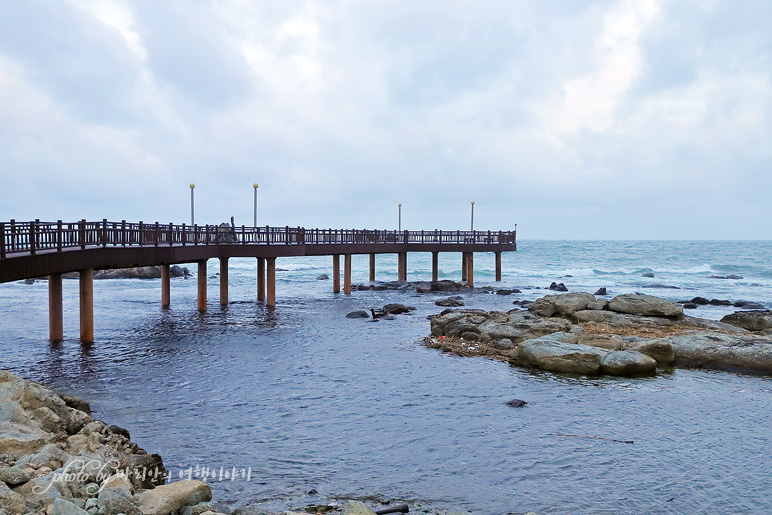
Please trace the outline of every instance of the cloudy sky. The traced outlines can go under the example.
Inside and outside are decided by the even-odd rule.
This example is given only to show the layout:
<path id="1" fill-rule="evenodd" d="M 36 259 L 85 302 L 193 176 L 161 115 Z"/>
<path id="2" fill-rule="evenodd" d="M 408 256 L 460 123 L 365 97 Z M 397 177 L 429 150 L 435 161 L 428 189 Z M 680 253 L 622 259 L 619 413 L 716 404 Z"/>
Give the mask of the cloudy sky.
<path id="1" fill-rule="evenodd" d="M 474 200 L 476 229 L 509 229 L 517 222 L 520 238 L 770 239 L 772 207 L 772 2 L 765 0 L 489 0 L 362 1 L 152 0 L 0 0 L 0 219 L 119 219 L 184 223 L 189 220 L 190 182 L 196 183 L 196 222 L 218 223 L 235 216 L 237 224 L 252 224 L 252 183 L 259 182 L 260 224 L 324 227 L 397 228 L 397 203 L 403 203 L 403 227 L 411 229 L 468 228 L 470 201 Z"/>

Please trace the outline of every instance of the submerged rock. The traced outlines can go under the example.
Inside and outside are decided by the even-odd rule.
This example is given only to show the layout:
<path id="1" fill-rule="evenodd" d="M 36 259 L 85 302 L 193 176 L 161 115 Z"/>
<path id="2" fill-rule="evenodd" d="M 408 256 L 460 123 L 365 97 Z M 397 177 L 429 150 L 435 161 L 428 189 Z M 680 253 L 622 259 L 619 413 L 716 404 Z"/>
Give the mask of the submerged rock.
<path id="1" fill-rule="evenodd" d="M 505 403 L 507 406 L 514 407 L 518 408 L 526 406 L 528 404 L 526 401 L 519 399 L 513 399 Z"/>
<path id="2" fill-rule="evenodd" d="M 552 282 L 549 287 L 549 290 L 563 292 L 567 292 L 568 290 L 564 283 L 560 283 Z"/>
<path id="3" fill-rule="evenodd" d="M 365 311 L 360 311 L 362 310 L 358 311 L 355 311 L 351 312 L 346 315 L 346 318 L 353 319 L 357 319 L 368 318 L 371 316 Z"/>

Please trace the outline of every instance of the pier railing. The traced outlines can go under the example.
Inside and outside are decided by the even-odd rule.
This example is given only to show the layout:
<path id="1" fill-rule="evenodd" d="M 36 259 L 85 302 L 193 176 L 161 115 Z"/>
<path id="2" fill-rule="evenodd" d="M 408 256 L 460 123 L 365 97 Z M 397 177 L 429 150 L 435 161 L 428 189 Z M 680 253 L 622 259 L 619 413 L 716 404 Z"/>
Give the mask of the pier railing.
<path id="1" fill-rule="evenodd" d="M 183 225 L 149 223 L 110 222 L 106 220 L 91 222 L 84 220 L 76 222 L 42 222 L 38 220 L 27 222 L 0 222 L 0 260 L 13 253 L 31 253 L 77 248 L 83 249 L 103 246 L 155 246 L 218 245 L 222 244 L 239 245 L 362 244 L 515 244 L 517 231 L 410 231 L 307 229 L 300 227 L 232 227 L 226 224 L 218 225 Z"/>

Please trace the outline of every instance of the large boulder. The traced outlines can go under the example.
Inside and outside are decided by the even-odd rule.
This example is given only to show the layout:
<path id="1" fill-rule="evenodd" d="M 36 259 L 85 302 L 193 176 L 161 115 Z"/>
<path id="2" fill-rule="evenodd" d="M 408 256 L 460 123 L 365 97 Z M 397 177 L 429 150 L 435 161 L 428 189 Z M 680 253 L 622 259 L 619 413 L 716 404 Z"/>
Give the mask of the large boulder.
<path id="1" fill-rule="evenodd" d="M 540 338 L 526 341 L 519 346 L 519 359 L 525 363 L 540 369 L 555 372 L 585 375 L 600 375 L 603 360 L 610 351 L 584 345 L 567 343 Z"/>
<path id="2" fill-rule="evenodd" d="M 734 335 L 708 332 L 672 336 L 668 340 L 673 344 L 676 364 L 680 366 L 728 370 L 739 370 L 767 374 L 772 374 L 772 342 L 767 339 L 759 339 L 752 336 Z"/>
<path id="3" fill-rule="evenodd" d="M 175 512 L 185 506 L 192 506 L 201 502 L 209 502 L 212 498 L 211 489 L 206 483 L 196 480 L 183 480 L 164 485 L 142 492 L 138 497 L 140 511 L 145 515 L 168 515 Z"/>
<path id="4" fill-rule="evenodd" d="M 639 294 L 624 294 L 613 298 L 608 304 L 608 309 L 615 312 L 635 315 L 640 316 L 649 316 L 669 318 L 679 318 L 683 317 L 683 307 L 674 303 L 654 296 Z"/>
<path id="5" fill-rule="evenodd" d="M 622 345 L 622 350 L 633 350 L 637 352 L 648 356 L 654 359 L 660 365 L 667 365 L 672 364 L 675 360 L 675 353 L 672 343 L 664 339 L 642 339 L 633 337 L 629 337 L 623 340 Z"/>
<path id="6" fill-rule="evenodd" d="M 772 329 L 772 311 L 766 310 L 768 311 L 744 311 L 736 312 L 725 316 L 720 320 L 722 322 L 734 325 L 752 331 L 762 331 L 768 329 Z"/>
<path id="7" fill-rule="evenodd" d="M 613 351 L 604 357 L 601 364 L 601 369 L 604 374 L 619 376 L 631 376 L 648 375 L 654 373 L 657 367 L 657 361 L 650 357 L 635 351 L 626 350 L 620 351 Z"/>

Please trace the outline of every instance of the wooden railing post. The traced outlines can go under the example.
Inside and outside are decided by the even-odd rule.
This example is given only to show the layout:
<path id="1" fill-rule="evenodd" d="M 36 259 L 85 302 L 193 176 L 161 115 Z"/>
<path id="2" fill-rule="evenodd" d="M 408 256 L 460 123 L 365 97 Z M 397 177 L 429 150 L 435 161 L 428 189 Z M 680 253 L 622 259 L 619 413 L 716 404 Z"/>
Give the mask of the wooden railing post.
<path id="1" fill-rule="evenodd" d="M 124 248 L 126 245 L 126 221 L 122 219 L 121 228 L 121 243 Z"/>
<path id="2" fill-rule="evenodd" d="M 36 238 L 36 225 L 35 221 L 31 221 L 29 225 L 29 247 L 31 256 L 36 254 L 36 246 L 35 242 Z"/>
<path id="3" fill-rule="evenodd" d="M 10 251 L 12 252 L 16 250 L 16 234 L 15 219 L 11 219 L 10 222 Z"/>
<path id="4" fill-rule="evenodd" d="M 103 226 L 102 227 L 102 245 L 104 248 L 107 244 L 108 236 L 107 225 L 108 223 L 106 217 L 102 222 Z"/>
<path id="5" fill-rule="evenodd" d="M 199 238 L 198 237 L 198 228 L 197 224 L 194 224 L 193 226 L 193 230 L 194 242 L 193 240 L 194 245 L 198 245 Z"/>
<path id="6" fill-rule="evenodd" d="M 62 250 L 62 221 L 58 219 L 57 223 L 57 227 L 56 246 L 57 252 L 61 252 Z"/>
<path id="7" fill-rule="evenodd" d="M 79 241 L 81 249 L 85 249 L 86 247 L 86 221 L 87 220 L 83 219 L 79 222 Z"/>
<path id="8" fill-rule="evenodd" d="M 144 226 L 143 221 L 139 221 L 139 229 L 138 242 L 141 247 L 144 243 L 144 238 L 143 234 L 144 230 Z"/>
<path id="9" fill-rule="evenodd" d="M 187 239 L 187 235 L 186 224 L 182 223 L 181 245 L 185 247 Z"/>
<path id="10" fill-rule="evenodd" d="M 4 223 L 0 223 L 0 259 L 4 259 L 6 255 L 5 229 L 5 225 Z"/>
<path id="11" fill-rule="evenodd" d="M 285 226 L 285 244 L 290 244 L 289 230 L 289 226 Z"/>

